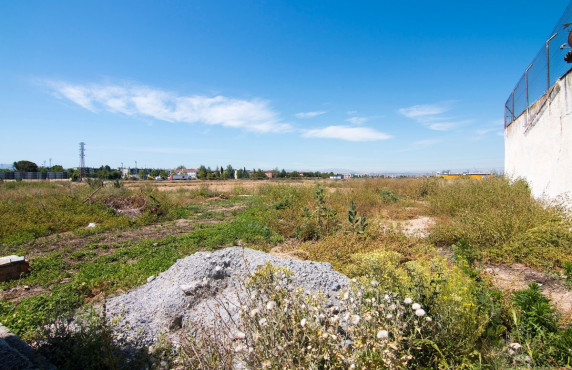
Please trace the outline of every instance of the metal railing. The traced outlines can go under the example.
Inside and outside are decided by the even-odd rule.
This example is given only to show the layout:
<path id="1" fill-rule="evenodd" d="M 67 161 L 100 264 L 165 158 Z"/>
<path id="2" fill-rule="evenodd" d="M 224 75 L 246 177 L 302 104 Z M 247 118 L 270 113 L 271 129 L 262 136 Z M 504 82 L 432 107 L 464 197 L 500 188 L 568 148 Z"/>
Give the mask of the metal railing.
<path id="1" fill-rule="evenodd" d="M 572 28 L 572 0 L 543 45 L 514 88 L 505 104 L 505 128 L 511 124 L 514 120 L 524 113 L 527 115 L 527 122 L 532 121 L 545 102 L 549 91 L 556 81 L 568 71 L 572 66 L 564 60 L 565 55 L 572 49 L 567 44 L 568 35 Z M 539 104 L 535 104 L 538 100 Z"/>

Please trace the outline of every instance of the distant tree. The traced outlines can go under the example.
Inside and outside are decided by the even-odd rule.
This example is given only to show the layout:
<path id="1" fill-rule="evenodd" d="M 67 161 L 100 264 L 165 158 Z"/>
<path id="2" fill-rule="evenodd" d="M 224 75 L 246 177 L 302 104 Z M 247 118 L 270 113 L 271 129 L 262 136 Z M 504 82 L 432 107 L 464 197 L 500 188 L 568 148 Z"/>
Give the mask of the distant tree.
<path id="1" fill-rule="evenodd" d="M 259 168 L 258 170 L 254 170 L 252 171 L 250 177 L 256 179 L 263 179 L 267 177 L 264 171 L 263 171 Z"/>
<path id="2" fill-rule="evenodd" d="M 285 178 L 287 177 L 287 173 L 286 173 L 285 169 L 282 169 L 279 175 L 280 178 Z"/>
<path id="3" fill-rule="evenodd" d="M 50 168 L 51 173 L 52 172 L 64 172 L 64 168 L 60 165 L 55 165 Z"/>
<path id="4" fill-rule="evenodd" d="M 139 179 L 144 180 L 147 178 L 145 170 L 143 170 L 143 169 L 139 171 Z"/>
<path id="5" fill-rule="evenodd" d="M 185 169 L 186 168 L 185 165 L 181 165 L 176 168 L 177 169 L 181 170 L 179 169 Z"/>
<path id="6" fill-rule="evenodd" d="M 21 160 L 13 163 L 14 168 L 18 171 L 23 172 L 37 172 L 38 170 L 38 165 L 33 162 L 25 160 Z"/>
<path id="7" fill-rule="evenodd" d="M 121 177 L 121 172 L 118 170 L 112 170 L 109 174 L 109 175 L 107 179 L 112 180 L 120 179 Z"/>
<path id="8" fill-rule="evenodd" d="M 153 170 L 150 172 L 150 176 L 152 176 L 154 178 L 158 176 L 160 176 L 160 171 L 158 170 Z"/>
<path id="9" fill-rule="evenodd" d="M 163 171 L 160 171 L 159 176 L 164 179 L 166 179 L 170 176 L 169 175 L 165 170 L 161 170 Z"/>
<path id="10" fill-rule="evenodd" d="M 229 163 L 223 173 L 223 178 L 228 179 L 233 178 L 234 176 L 234 170 L 233 168 Z"/>
<path id="11" fill-rule="evenodd" d="M 197 175 L 197 178 L 200 179 L 206 179 L 207 177 L 207 170 L 205 166 L 203 165 L 202 164 L 199 168 Z"/>
<path id="12" fill-rule="evenodd" d="M 297 171 L 292 171 L 289 175 L 289 177 L 293 178 L 297 178 L 300 177 L 300 173 Z"/>

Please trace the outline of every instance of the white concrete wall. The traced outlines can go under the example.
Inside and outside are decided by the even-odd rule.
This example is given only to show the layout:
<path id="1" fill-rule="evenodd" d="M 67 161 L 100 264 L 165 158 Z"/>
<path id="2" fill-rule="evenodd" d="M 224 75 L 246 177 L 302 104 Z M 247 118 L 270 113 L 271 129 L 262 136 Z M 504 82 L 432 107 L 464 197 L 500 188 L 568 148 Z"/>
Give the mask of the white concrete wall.
<path id="1" fill-rule="evenodd" d="M 537 115 L 524 113 L 505 129 L 505 174 L 512 178 L 523 178 L 527 180 L 535 197 L 550 200 L 558 200 L 559 198 L 572 199 L 572 72 L 561 78 L 555 85 L 545 103 L 541 98 L 530 111 L 540 110 Z M 572 202 L 568 201 L 568 206 L 572 208 Z"/>

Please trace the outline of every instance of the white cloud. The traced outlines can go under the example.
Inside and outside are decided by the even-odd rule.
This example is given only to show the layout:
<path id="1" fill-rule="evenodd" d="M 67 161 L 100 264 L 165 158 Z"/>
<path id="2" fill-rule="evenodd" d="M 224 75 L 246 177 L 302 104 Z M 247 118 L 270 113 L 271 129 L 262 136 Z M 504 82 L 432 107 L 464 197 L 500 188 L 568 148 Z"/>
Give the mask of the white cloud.
<path id="1" fill-rule="evenodd" d="M 351 123 L 355 125 L 360 125 L 365 123 L 370 119 L 367 117 L 351 117 L 346 120 L 346 121 Z"/>
<path id="2" fill-rule="evenodd" d="M 424 118 L 428 116 L 438 115 L 446 112 L 451 109 L 451 102 L 443 102 L 437 104 L 417 105 L 405 108 L 399 109 L 399 113 L 409 118 L 413 118 L 415 119 L 420 117 Z"/>
<path id="3" fill-rule="evenodd" d="M 446 116 L 442 114 L 452 110 L 453 101 L 446 101 L 435 104 L 417 105 L 399 109 L 398 112 L 404 116 L 412 119 L 432 130 L 439 131 L 446 131 L 471 122 L 470 120 L 458 120 L 454 117 Z"/>
<path id="4" fill-rule="evenodd" d="M 384 140 L 392 138 L 392 136 L 375 130 L 371 128 L 365 127 L 337 126 L 329 126 L 321 129 L 306 130 L 302 136 L 309 138 L 328 138 L 337 139 L 355 142 L 372 141 Z"/>
<path id="5" fill-rule="evenodd" d="M 311 118 L 322 115 L 326 113 L 325 111 L 313 111 L 309 112 L 302 112 L 295 114 L 296 117 L 300 119 L 307 118 Z"/>
<path id="6" fill-rule="evenodd" d="M 489 125 L 486 125 L 474 131 L 479 136 L 484 136 L 490 133 L 495 133 L 495 134 L 500 136 L 504 136 L 504 121 L 500 119 L 492 121 Z"/>
<path id="7" fill-rule="evenodd" d="M 48 85 L 60 96 L 67 99 L 84 108 L 94 112 L 105 111 L 124 114 L 130 116 L 142 116 L 170 122 L 201 123 L 209 125 L 238 128 L 261 133 L 276 132 L 287 132 L 292 131 L 291 125 L 282 122 L 277 113 L 270 108 L 268 102 L 258 99 L 246 100 L 227 97 L 218 95 L 213 97 L 200 95 L 186 96 L 180 96 L 173 93 L 145 86 L 91 85 L 75 85 L 62 82 L 49 82 Z"/>
<path id="8" fill-rule="evenodd" d="M 427 125 L 430 129 L 438 131 L 446 131 L 451 129 L 455 127 L 456 124 L 453 122 L 443 122 L 439 123 L 432 123 Z"/>
<path id="9" fill-rule="evenodd" d="M 436 139 L 429 139 L 419 140 L 412 143 L 407 147 L 400 151 L 404 152 L 420 150 L 433 146 L 443 141 L 441 140 L 443 139 L 434 138 Z"/>

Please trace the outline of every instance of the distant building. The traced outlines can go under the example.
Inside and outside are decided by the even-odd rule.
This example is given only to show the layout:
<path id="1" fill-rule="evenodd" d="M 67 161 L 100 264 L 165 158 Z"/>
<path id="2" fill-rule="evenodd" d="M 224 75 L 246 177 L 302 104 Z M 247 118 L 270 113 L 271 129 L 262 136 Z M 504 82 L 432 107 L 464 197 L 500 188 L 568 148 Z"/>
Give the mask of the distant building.
<path id="1" fill-rule="evenodd" d="M 178 175 L 182 176 L 187 175 L 189 179 L 197 179 L 198 169 L 174 169 L 170 171 L 172 173 L 170 174 Z"/>

